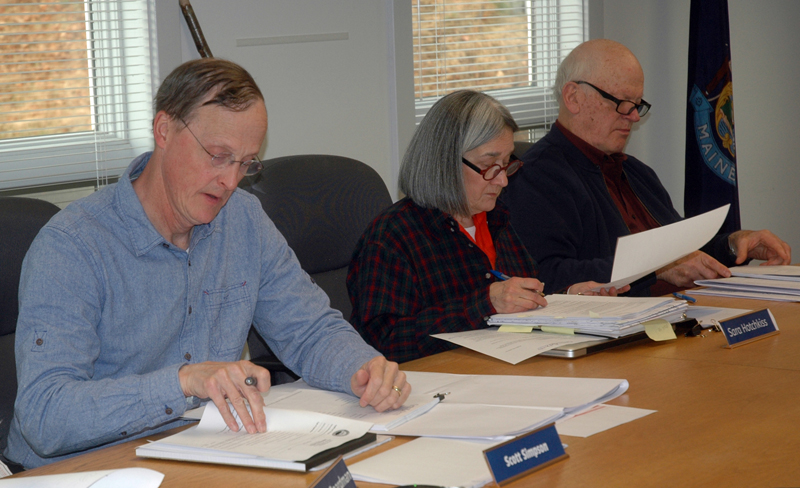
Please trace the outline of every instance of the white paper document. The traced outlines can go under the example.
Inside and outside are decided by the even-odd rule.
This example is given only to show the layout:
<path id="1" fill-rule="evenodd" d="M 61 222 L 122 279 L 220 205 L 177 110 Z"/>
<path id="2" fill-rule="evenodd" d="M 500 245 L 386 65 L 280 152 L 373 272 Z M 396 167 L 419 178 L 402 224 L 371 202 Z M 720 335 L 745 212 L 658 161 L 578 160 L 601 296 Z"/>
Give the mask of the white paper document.
<path id="1" fill-rule="evenodd" d="M 142 468 L 124 468 L 122 469 L 84 472 L 6 479 L 0 480 L 0 486 L 4 488 L 156 488 L 160 486 L 165 474 L 150 469 Z"/>
<path id="2" fill-rule="evenodd" d="M 730 268 L 732 276 L 769 279 L 785 281 L 800 281 L 800 266 L 784 265 L 786 266 L 741 266 Z"/>
<path id="3" fill-rule="evenodd" d="M 422 437 L 349 466 L 350 471 L 354 479 L 359 481 L 397 485 L 429 485 L 433 486 L 475 488 L 483 486 L 493 480 L 483 455 L 483 451 L 497 444 L 497 441 L 471 441 Z"/>
<path id="4" fill-rule="evenodd" d="M 448 341 L 492 357 L 514 364 L 518 363 L 543 352 L 565 345 L 595 340 L 602 340 L 602 337 L 582 335 L 570 335 L 547 333 L 537 331 L 525 333 L 499 333 L 497 327 L 489 327 L 491 328 L 451 333 L 431 334 L 432 337 Z"/>
<path id="5" fill-rule="evenodd" d="M 381 432 L 397 426 L 430 410 L 439 401 L 428 397 L 424 398 L 412 395 L 400 409 L 377 412 L 372 406 L 364 407 L 359 406 L 359 398 L 352 395 L 320 389 L 310 386 L 301 379 L 296 382 L 273 386 L 262 395 L 266 407 L 285 410 L 301 410 L 370 423 L 372 432 Z M 202 417 L 205 406 L 200 407 L 186 412 L 183 417 L 189 419 Z"/>
<path id="6" fill-rule="evenodd" d="M 703 214 L 664 226 L 618 238 L 610 283 L 604 284 L 602 288 L 625 286 L 699 249 L 711 240 L 718 232 L 728 213 L 729 204 Z"/>
<path id="7" fill-rule="evenodd" d="M 572 328 L 581 333 L 611 337 L 620 337 L 644 330 L 640 323 L 659 318 L 664 318 L 670 321 L 678 319 L 685 311 L 687 307 L 686 301 L 667 297 L 617 297 L 566 295 L 548 295 L 548 305 L 534 310 L 512 314 L 496 314 L 490 317 L 488 324 L 494 325 L 514 324 Z"/>
<path id="8" fill-rule="evenodd" d="M 783 281 L 774 279 L 756 278 L 750 278 L 733 276 L 728 278 L 724 278 L 694 281 L 696 285 L 708 287 L 700 290 L 691 290 L 687 293 L 702 295 L 738 296 L 744 298 L 755 298 L 782 301 L 800 301 L 800 281 Z"/>
<path id="9" fill-rule="evenodd" d="M 416 394 L 431 395 L 438 393 L 446 393 L 443 403 L 563 408 L 565 413 L 569 414 L 599 403 L 603 403 L 624 394 L 629 386 L 627 380 L 619 379 L 497 375 L 467 375 L 406 371 L 407 380 L 413 387 Z M 438 408 L 433 408 L 428 415 L 434 414 Z"/>
<path id="10" fill-rule="evenodd" d="M 206 407 L 199 425 L 163 439 L 138 447 L 136 452 L 139 456 L 227 464 L 233 464 L 305 471 L 308 467 L 302 462 L 321 452 L 363 437 L 371 427 L 370 423 L 340 418 L 317 413 L 264 408 L 267 425 L 267 433 L 248 434 L 241 426 L 239 432 L 233 432 L 228 428 L 215 404 L 209 403 Z"/>
<path id="11" fill-rule="evenodd" d="M 451 403 L 446 400 L 437 406 L 435 414 L 426 415 L 393 429 L 390 434 L 404 436 L 422 436 L 445 437 L 468 439 L 492 439 L 503 440 L 532 430 L 555 421 L 564 416 L 564 409 L 552 407 L 534 407 Z"/>
<path id="12" fill-rule="evenodd" d="M 683 293 L 696 296 L 717 296 L 742 299 L 765 300 L 791 302 L 800 302 L 800 295 L 764 292 L 758 292 L 741 290 L 717 288 L 705 288 L 689 290 Z"/>
<path id="13" fill-rule="evenodd" d="M 387 431 L 425 413 L 434 407 L 439 401 L 438 399 L 426 398 L 415 396 L 411 397 L 399 409 L 380 412 L 371 407 L 360 407 L 358 397 L 341 393 L 309 388 L 298 388 L 292 393 L 282 397 L 278 400 L 273 402 L 265 397 L 265 405 L 271 408 L 287 410 L 300 410 L 311 411 L 342 418 L 371 423 L 370 431 L 381 432 Z"/>
<path id="14" fill-rule="evenodd" d="M 627 380 L 609 379 L 491 375 L 465 375 L 419 372 L 406 372 L 408 382 L 413 386 L 414 395 L 429 397 L 444 393 L 444 400 L 426 414 L 390 431 L 394 435 L 435 436 L 439 437 L 500 439 L 530 431 L 563 417 L 617 397 L 628 389 Z"/>
<path id="15" fill-rule="evenodd" d="M 653 410 L 600 404 L 580 413 L 562 418 L 557 422 L 556 427 L 559 434 L 580 437 L 587 437 L 657 412 Z"/>

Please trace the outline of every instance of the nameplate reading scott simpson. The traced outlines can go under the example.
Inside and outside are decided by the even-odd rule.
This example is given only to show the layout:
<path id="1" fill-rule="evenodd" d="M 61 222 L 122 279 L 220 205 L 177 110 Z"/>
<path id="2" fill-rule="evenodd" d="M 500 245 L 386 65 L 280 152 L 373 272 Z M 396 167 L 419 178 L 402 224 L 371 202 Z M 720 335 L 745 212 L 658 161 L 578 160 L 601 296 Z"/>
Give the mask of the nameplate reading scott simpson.
<path id="1" fill-rule="evenodd" d="M 567 457 L 554 424 L 549 425 L 520 436 L 484 451 L 484 456 L 496 483 L 501 486 L 505 484 Z"/>

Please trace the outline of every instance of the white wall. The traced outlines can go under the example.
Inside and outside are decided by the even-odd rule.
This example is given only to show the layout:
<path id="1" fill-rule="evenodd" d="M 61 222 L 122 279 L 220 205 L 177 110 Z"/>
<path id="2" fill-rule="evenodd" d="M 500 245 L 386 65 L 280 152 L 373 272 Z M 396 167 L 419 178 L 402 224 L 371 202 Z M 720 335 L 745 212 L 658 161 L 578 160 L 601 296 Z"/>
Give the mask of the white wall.
<path id="1" fill-rule="evenodd" d="M 768 228 L 792 245 L 796 256 L 800 254 L 800 228 L 797 224 L 800 213 L 800 194 L 796 189 L 800 180 L 800 139 L 797 135 L 794 113 L 800 91 L 800 63 L 796 60 L 800 47 L 800 31 L 796 28 L 800 15 L 800 2 L 789 0 L 728 0 L 732 59 L 739 189 L 743 228 Z M 603 18 L 603 36 L 621 42 L 630 48 L 641 62 L 645 73 L 645 98 L 653 104 L 653 108 L 632 135 L 627 150 L 653 167 L 669 191 L 678 210 L 683 209 L 685 119 L 689 14 L 690 0 L 602 0 Z"/>
<path id="2" fill-rule="evenodd" d="M 392 194 L 396 194 L 396 178 L 400 157 L 414 131 L 413 83 L 411 41 L 411 2 L 401 0 L 227 0 L 193 0 L 192 4 L 214 57 L 226 58 L 241 64 L 254 76 L 264 95 L 269 117 L 268 142 L 263 157 L 267 159 L 286 155 L 320 153 L 346 156 L 365 162 L 378 171 Z M 180 62 L 199 57 L 176 2 L 159 2 L 157 4 L 160 77 L 164 78 Z M 284 36 L 306 36 L 338 33 L 348 39 L 310 42 L 292 42 Z M 241 47 L 243 39 L 261 38 L 267 42 L 282 40 L 291 42 Z M 398 42 L 406 48 L 394 51 Z"/>

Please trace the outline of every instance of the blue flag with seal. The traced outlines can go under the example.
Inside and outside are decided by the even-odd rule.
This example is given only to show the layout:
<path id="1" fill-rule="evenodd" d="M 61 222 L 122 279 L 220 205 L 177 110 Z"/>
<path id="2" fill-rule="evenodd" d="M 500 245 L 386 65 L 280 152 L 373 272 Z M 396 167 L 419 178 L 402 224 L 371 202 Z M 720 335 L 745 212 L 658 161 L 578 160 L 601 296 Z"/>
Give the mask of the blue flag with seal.
<path id="1" fill-rule="evenodd" d="M 731 67 L 727 0 L 691 0 L 688 76 L 688 99 L 686 121 L 685 187 L 684 202 L 685 217 L 692 217 L 730 203 L 730 211 L 720 232 L 733 232 L 741 229 L 738 189 Z"/>

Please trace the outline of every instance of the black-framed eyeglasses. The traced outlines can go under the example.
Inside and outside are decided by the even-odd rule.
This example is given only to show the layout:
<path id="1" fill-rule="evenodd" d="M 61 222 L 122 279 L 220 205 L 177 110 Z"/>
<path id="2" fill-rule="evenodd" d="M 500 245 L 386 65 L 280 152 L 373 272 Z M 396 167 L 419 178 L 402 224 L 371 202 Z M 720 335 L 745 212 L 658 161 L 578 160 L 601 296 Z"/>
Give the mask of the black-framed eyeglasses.
<path id="1" fill-rule="evenodd" d="M 462 156 L 462 163 L 482 176 L 484 180 L 489 181 L 497 177 L 501 171 L 505 171 L 507 176 L 509 177 L 518 171 L 522 165 L 523 162 L 512 153 L 509 159 L 509 163 L 504 166 L 496 163 L 483 170 L 482 170 L 464 158 Z"/>
<path id="2" fill-rule="evenodd" d="M 575 81 L 576 84 L 584 84 L 589 86 L 596 90 L 602 97 L 615 103 L 617 112 L 623 115 L 630 115 L 635 109 L 640 117 L 644 116 L 649 110 L 651 108 L 651 104 L 642 99 L 640 104 L 629 100 L 620 100 L 594 85 L 585 81 Z"/>
<path id="3" fill-rule="evenodd" d="M 263 168 L 263 164 L 258 158 L 254 158 L 248 161 L 237 161 L 232 153 L 222 153 L 214 155 L 208 151 L 189 127 L 187 123 L 182 118 L 181 121 L 200 146 L 211 158 L 211 165 L 218 169 L 224 169 L 235 163 L 240 164 L 239 171 L 243 176 L 251 176 L 260 172 Z"/>

